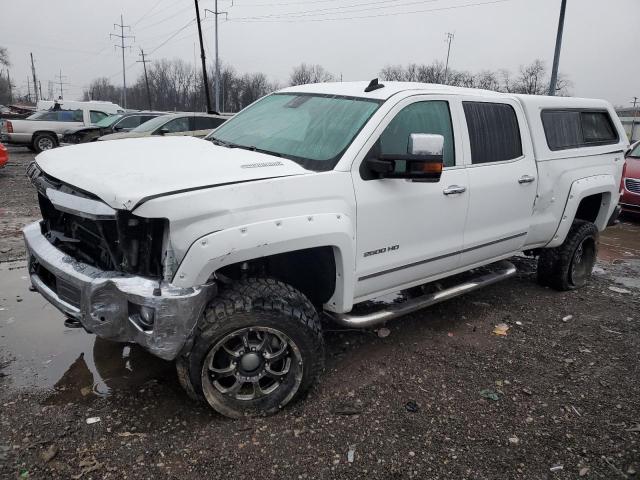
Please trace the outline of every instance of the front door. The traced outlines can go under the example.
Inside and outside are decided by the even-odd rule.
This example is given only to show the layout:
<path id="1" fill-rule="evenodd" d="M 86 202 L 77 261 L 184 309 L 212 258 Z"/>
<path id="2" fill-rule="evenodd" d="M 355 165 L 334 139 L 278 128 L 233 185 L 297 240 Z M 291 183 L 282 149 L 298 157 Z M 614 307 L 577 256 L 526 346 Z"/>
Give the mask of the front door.
<path id="1" fill-rule="evenodd" d="M 537 168 L 522 109 L 517 103 L 509 100 L 498 102 L 468 98 L 462 102 L 467 127 L 465 133 L 468 137 L 469 159 L 468 171 L 469 187 L 469 209 L 465 231 L 465 241 L 462 265 L 467 267 L 482 262 L 519 251 L 524 244 L 529 230 L 537 188 Z"/>
<path id="2" fill-rule="evenodd" d="M 385 118 L 365 147 L 368 153 L 364 158 L 381 153 L 387 155 L 406 155 L 409 135 L 413 133 L 427 133 L 444 135 L 445 140 L 443 173 L 438 183 L 413 182 L 405 179 L 370 179 L 364 174 L 361 162 L 355 162 L 353 173 L 357 207 L 357 248 L 355 302 L 421 283 L 429 277 L 453 270 L 459 266 L 463 241 L 463 233 L 468 203 L 466 170 L 458 153 L 463 151 L 457 129 L 459 118 L 447 99 L 436 96 L 414 96 L 399 102 Z"/>

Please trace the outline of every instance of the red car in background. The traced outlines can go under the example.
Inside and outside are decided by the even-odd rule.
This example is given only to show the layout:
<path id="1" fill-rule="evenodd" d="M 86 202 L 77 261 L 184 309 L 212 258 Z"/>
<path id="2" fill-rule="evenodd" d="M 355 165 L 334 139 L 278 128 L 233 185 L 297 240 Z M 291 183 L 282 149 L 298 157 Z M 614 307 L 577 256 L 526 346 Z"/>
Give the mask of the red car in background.
<path id="1" fill-rule="evenodd" d="M 627 156 L 623 172 L 622 183 L 621 189 L 622 193 L 619 202 L 623 212 L 631 212 L 640 213 L 640 141 L 633 144 Z"/>
<path id="2" fill-rule="evenodd" d="M 0 168 L 4 167 L 7 164 L 8 160 L 8 152 L 5 146 L 1 143 L 0 144 Z"/>

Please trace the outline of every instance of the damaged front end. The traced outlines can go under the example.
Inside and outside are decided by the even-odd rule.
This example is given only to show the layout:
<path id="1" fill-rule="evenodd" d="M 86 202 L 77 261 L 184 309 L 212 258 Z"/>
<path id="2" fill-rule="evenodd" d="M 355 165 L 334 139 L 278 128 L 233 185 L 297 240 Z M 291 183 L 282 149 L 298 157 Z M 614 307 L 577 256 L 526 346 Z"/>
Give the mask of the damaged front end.
<path id="1" fill-rule="evenodd" d="M 102 337 L 117 341 L 138 343 L 154 354 L 165 359 L 174 359 L 191 337 L 198 319 L 207 302 L 215 292 L 215 285 L 206 285 L 195 288 L 180 288 L 169 283 L 173 275 L 174 264 L 169 243 L 169 225 L 167 219 L 138 217 L 125 210 L 115 210 L 95 197 L 47 176 L 33 164 L 29 167 L 28 174 L 37 189 L 43 220 L 26 227 L 24 233 L 29 259 L 29 270 L 33 286 L 49 301 L 68 316 L 80 322 L 86 330 Z"/>

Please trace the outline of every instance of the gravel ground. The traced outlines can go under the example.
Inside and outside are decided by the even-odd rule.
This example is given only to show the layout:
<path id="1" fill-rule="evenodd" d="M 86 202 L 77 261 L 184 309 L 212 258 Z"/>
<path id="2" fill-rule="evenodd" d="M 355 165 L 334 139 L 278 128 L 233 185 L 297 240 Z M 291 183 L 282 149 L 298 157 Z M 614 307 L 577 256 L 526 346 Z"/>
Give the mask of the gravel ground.
<path id="1" fill-rule="evenodd" d="M 200 478 L 223 479 L 340 479 L 345 478 L 398 479 L 636 479 L 640 470 L 640 377 L 639 278 L 640 266 L 634 246 L 615 245 L 617 253 L 600 264 L 590 285 L 577 292 L 559 293 L 536 285 L 533 260 L 514 258 L 519 271 L 515 278 L 389 323 L 390 334 L 382 339 L 375 331 L 339 331 L 327 324 L 328 364 L 319 384 L 308 396 L 273 417 L 232 421 L 190 401 L 180 389 L 171 364 L 154 360 L 133 346 L 121 368 L 108 373 L 113 381 L 147 368 L 152 371 L 140 383 L 116 385 L 108 394 L 94 395 L 86 364 L 99 363 L 95 345 L 93 359 L 79 356 L 53 388 L 18 388 L 11 375 L 2 376 L 2 350 L 0 354 L 0 478 L 167 479 Z M 32 191 L 14 174 L 23 172 L 29 156 L 11 153 L 17 163 L 0 173 L 0 191 L 9 193 L 0 216 L 0 250 L 16 236 L 15 226 L 37 215 Z M 637 238 L 637 226 L 623 225 L 611 230 L 616 233 Z M 505 337 L 491 333 L 499 322 L 510 326 Z M 13 305 L 0 291 L 0 306 Z M 100 422 L 87 424 L 91 417 L 100 417 Z M 14 247 L 12 259 L 23 254 Z"/>

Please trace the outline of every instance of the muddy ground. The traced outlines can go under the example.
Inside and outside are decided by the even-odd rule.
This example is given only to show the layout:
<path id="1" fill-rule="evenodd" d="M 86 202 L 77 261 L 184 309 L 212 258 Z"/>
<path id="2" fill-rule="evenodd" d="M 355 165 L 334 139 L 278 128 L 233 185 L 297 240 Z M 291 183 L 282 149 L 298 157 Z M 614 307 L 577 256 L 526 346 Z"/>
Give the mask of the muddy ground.
<path id="1" fill-rule="evenodd" d="M 640 470 L 640 227 L 632 218 L 607 231 L 601 242 L 601 258 L 590 286 L 578 292 L 560 293 L 536 285 L 533 260 L 516 257 L 519 274 L 511 280 L 389 323 L 390 335 L 382 339 L 373 331 L 340 331 L 327 324 L 327 367 L 319 385 L 308 396 L 274 417 L 231 421 L 188 399 L 179 387 L 172 364 L 158 360 L 138 348 L 97 340 L 81 331 L 63 328 L 63 317 L 36 293 L 29 293 L 18 229 L 37 214 L 35 196 L 22 175 L 31 155 L 11 151 L 11 164 L 0 172 L 0 338 L 0 478 L 167 479 L 201 478 L 222 479 L 339 479 L 343 478 L 392 479 L 636 479 Z M 509 325 L 506 337 L 491 334 L 499 322 Z"/>

